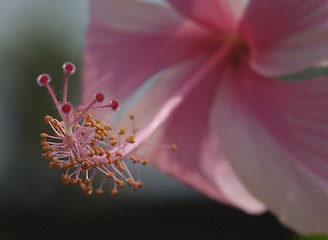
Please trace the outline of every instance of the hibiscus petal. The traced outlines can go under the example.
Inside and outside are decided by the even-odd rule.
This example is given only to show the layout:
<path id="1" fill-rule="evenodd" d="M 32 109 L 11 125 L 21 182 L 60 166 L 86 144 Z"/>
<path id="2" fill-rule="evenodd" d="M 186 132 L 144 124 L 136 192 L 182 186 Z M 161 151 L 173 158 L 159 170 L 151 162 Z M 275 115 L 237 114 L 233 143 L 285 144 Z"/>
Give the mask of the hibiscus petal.
<path id="1" fill-rule="evenodd" d="M 143 82 L 160 70 L 170 65 L 188 58 L 192 56 L 200 50 L 203 50 L 204 40 L 209 33 L 205 30 L 186 20 L 170 8 L 160 5 L 130 0 L 94 0 L 90 2 L 91 13 L 90 22 L 87 34 L 87 40 L 86 49 L 84 57 L 83 88 L 83 103 L 88 102 L 93 96 L 94 92 L 101 91 L 110 98 L 114 96 L 122 101 Z"/>
<path id="2" fill-rule="evenodd" d="M 284 223 L 299 233 L 308 234 L 328 233 L 328 147 L 328 77 L 305 82 L 291 83 L 281 82 L 260 77 L 250 70 L 245 63 L 244 69 L 231 71 L 222 84 L 216 100 L 217 132 L 220 136 L 223 151 L 240 178 L 248 188 L 259 200 L 263 201 L 274 214 Z"/>
<path id="3" fill-rule="evenodd" d="M 152 144 L 150 146 L 146 144 L 138 149 L 138 153 L 148 157 L 152 163 L 164 172 L 174 177 L 180 181 L 217 200 L 230 205 L 238 207 L 250 213 L 262 213 L 265 209 L 264 205 L 250 195 L 232 171 L 229 164 L 220 154 L 219 141 L 208 126 L 211 119 L 209 111 L 214 90 L 218 82 L 217 72 L 213 72 L 213 68 L 217 70 L 218 63 L 225 59 L 229 48 L 224 48 L 216 54 L 212 52 L 170 67 L 165 70 L 157 77 L 156 82 L 147 93 L 142 95 L 134 104 L 128 103 L 130 108 L 126 109 L 123 103 L 123 111 L 136 113 L 136 126 L 141 129 L 136 136 L 136 143 L 125 148 L 123 155 L 130 151 L 144 141 Z M 163 144 L 177 143 L 178 151 L 173 153 L 166 148 L 156 147 L 156 143 Z M 125 119 L 129 119 L 124 114 L 120 116 L 117 128 L 121 128 L 121 124 L 126 125 Z"/>
<path id="4" fill-rule="evenodd" d="M 260 73 L 266 75 L 281 75 L 301 70 L 317 64 L 324 60 L 328 60 L 328 1 L 324 0 L 307 1 L 301 0 L 292 0 L 288 1 L 282 0 L 251 0 L 245 12 L 241 27 L 242 33 L 249 42 L 252 53 L 251 60 L 251 64 L 254 69 Z"/>
<path id="5" fill-rule="evenodd" d="M 217 31 L 230 31 L 236 27 L 244 9 L 244 5 L 243 0 L 167 0 L 170 4 L 183 14 L 204 26 Z"/>
<path id="6" fill-rule="evenodd" d="M 163 127 L 159 130 L 163 135 L 159 142 L 164 143 L 169 143 L 174 142 L 178 147 L 177 151 L 172 154 L 167 149 L 157 149 L 150 159 L 152 164 L 165 173 L 173 177 L 179 181 L 212 198 L 223 203 L 242 209 L 249 213 L 262 213 L 265 209 L 264 205 L 253 197 L 245 188 L 236 175 L 227 161 L 221 154 L 220 140 L 210 127 L 211 123 L 211 114 L 212 102 L 218 82 L 220 76 L 213 72 L 185 98 L 183 102 L 171 115 Z"/>
<path id="7" fill-rule="evenodd" d="M 112 117 L 111 121 L 119 128 L 127 126 L 129 119 L 129 114 L 131 113 L 135 114 L 138 120 L 137 124 L 139 129 L 144 129 L 155 116 L 158 112 L 168 100 L 173 98 L 172 95 L 174 95 L 178 89 L 187 84 L 190 77 L 193 76 L 195 69 L 197 69 L 207 60 L 210 55 L 208 54 L 204 54 L 199 56 L 169 67 L 162 70 L 144 83 L 129 96 L 118 111 Z M 168 114 L 174 104 L 170 104 L 167 108 L 168 110 L 162 111 Z M 152 133 L 147 133 L 145 137 L 143 137 L 142 141 L 146 139 Z M 160 121 L 161 122 L 166 121 L 166 118 Z M 141 118 L 137 117 L 141 115 Z M 176 98 L 180 101 L 180 99 Z"/>

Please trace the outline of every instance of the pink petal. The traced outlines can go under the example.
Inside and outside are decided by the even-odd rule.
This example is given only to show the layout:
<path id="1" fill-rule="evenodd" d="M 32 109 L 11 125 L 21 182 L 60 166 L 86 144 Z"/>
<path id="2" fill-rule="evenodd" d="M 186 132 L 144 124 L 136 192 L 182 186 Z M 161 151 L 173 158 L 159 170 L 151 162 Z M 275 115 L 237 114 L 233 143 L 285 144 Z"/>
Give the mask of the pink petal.
<path id="1" fill-rule="evenodd" d="M 126 110 L 126 114 L 135 113 L 136 117 L 136 125 L 140 130 L 136 136 L 136 143 L 125 148 L 123 155 L 131 151 L 141 142 L 167 144 L 176 143 L 179 149 L 174 153 L 169 149 L 145 144 L 144 147 L 138 148 L 138 153 L 148 157 L 152 163 L 164 172 L 187 184 L 210 197 L 227 204 L 238 207 L 250 213 L 259 213 L 265 210 L 264 205 L 250 195 L 235 175 L 228 162 L 222 157 L 219 149 L 220 143 L 209 127 L 211 120 L 210 109 L 214 91 L 218 81 L 218 64 L 224 60 L 227 52 L 230 48 L 223 48 L 215 55 L 212 51 L 166 69 L 162 73 L 154 86 L 136 102 L 130 105 L 131 109 Z M 117 127 L 120 128 L 122 123 L 126 129 L 126 121 L 123 121 L 129 117 L 122 115 Z M 214 73 L 212 68 L 217 69 Z"/>
<path id="2" fill-rule="evenodd" d="M 242 0 L 167 0 L 170 4 L 183 14 L 187 16 L 202 25 L 214 30 L 219 31 L 230 31 L 236 27 L 244 9 L 244 5 Z"/>
<path id="3" fill-rule="evenodd" d="M 222 149 L 240 178 L 252 193 L 267 206 L 281 221 L 296 231 L 303 234 L 328 234 L 328 120 L 328 77 L 305 82 L 291 83 L 281 82 L 260 77 L 251 71 L 246 65 L 237 71 L 233 69 L 222 83 L 214 108 L 217 109 L 216 118 L 217 126 L 216 130 L 220 137 L 222 145 Z"/>
<path id="4" fill-rule="evenodd" d="M 122 101 L 134 91 L 140 84 L 159 71 L 167 66 L 191 57 L 196 53 L 203 50 L 208 32 L 183 18 L 169 8 L 154 4 L 147 3 L 129 0 L 94 0 L 90 2 L 91 12 L 91 21 L 88 29 L 86 49 L 84 57 L 83 88 L 83 102 L 88 102 L 95 92 L 102 91 L 109 99 L 114 97 Z"/>
<path id="5" fill-rule="evenodd" d="M 262 213 L 265 209 L 264 205 L 253 197 L 243 185 L 235 174 L 229 163 L 221 154 L 221 144 L 218 136 L 214 133 L 210 127 L 212 119 L 211 112 L 213 98 L 219 81 L 219 76 L 216 71 L 203 80 L 201 84 L 196 88 L 185 98 L 183 102 L 171 115 L 166 123 L 159 131 L 163 136 L 160 140 L 161 143 L 175 143 L 178 148 L 176 152 L 171 153 L 166 149 L 156 149 L 156 152 L 150 157 L 151 163 L 163 172 L 173 177 L 179 181 L 212 198 L 223 203 L 242 209 L 251 214 Z"/>
<path id="6" fill-rule="evenodd" d="M 324 0 L 307 1 L 301 0 L 292 0 L 288 1 L 282 0 L 251 0 L 242 21 L 242 31 L 250 44 L 252 52 L 251 63 L 253 68 L 260 73 L 267 75 L 280 75 L 290 73 L 304 69 L 317 64 L 324 60 L 328 60 L 328 1 Z"/>

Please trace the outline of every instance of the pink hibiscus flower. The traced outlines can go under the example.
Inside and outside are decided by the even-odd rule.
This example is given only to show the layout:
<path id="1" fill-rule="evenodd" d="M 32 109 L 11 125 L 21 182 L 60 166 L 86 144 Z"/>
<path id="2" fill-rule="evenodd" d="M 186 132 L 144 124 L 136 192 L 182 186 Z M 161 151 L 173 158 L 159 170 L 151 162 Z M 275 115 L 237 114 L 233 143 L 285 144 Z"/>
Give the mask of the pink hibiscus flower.
<path id="1" fill-rule="evenodd" d="M 122 106 L 119 118 L 132 111 L 143 120 L 137 124 L 143 128 L 136 137 L 137 142 L 177 143 L 178 151 L 173 154 L 164 149 L 156 149 L 150 159 L 157 168 L 212 198 L 250 213 L 261 213 L 267 209 L 274 213 L 283 223 L 300 233 L 328 233 L 328 78 L 321 78 L 303 82 L 286 83 L 272 78 L 304 69 L 321 63 L 328 58 L 328 0 L 309 1 L 297 0 L 251 0 L 247 6 L 237 0 L 169 0 L 156 3 L 127 0 L 92 0 L 91 5 L 91 20 L 87 36 L 87 44 L 84 59 L 83 102 L 89 102 L 93 93 L 102 90 L 106 95 L 120 99 Z M 129 151 L 137 145 L 131 145 Z"/>

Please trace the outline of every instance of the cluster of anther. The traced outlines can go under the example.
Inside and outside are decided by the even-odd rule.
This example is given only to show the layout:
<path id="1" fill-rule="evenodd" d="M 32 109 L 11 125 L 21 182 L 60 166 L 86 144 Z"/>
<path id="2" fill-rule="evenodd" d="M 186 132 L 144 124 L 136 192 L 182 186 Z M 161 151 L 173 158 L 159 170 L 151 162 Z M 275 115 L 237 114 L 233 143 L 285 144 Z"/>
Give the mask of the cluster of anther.
<path id="1" fill-rule="evenodd" d="M 70 183 L 78 186 L 88 195 L 92 194 L 95 177 L 98 173 L 103 173 L 103 178 L 95 192 L 99 195 L 103 194 L 103 188 L 106 181 L 111 179 L 113 183 L 113 188 L 110 193 L 114 196 L 118 193 L 117 187 L 123 188 L 126 184 L 136 190 L 140 188 L 142 184 L 139 178 L 135 179 L 132 174 L 127 165 L 131 162 L 138 165 L 147 165 L 148 159 L 141 159 L 137 156 L 131 153 L 124 153 L 124 149 L 129 145 L 135 143 L 135 139 L 134 135 L 126 135 L 124 128 L 117 132 L 109 125 L 105 124 L 98 120 L 93 120 L 92 116 L 88 111 L 93 108 L 111 108 L 114 110 L 118 109 L 118 101 L 112 101 L 108 104 L 98 105 L 95 104 L 104 101 L 104 95 L 100 93 L 96 94 L 95 98 L 89 105 L 73 108 L 71 104 L 67 102 L 67 87 L 69 75 L 74 73 L 75 68 L 73 64 L 69 63 L 65 63 L 63 68 L 66 73 L 63 100 L 60 104 L 49 85 L 50 76 L 46 74 L 41 74 L 37 80 L 38 84 L 47 87 L 61 116 L 62 120 L 60 121 L 50 116 L 44 118 L 45 122 L 51 126 L 54 134 L 41 133 L 41 145 L 45 153 L 41 154 L 43 158 L 50 160 L 50 168 L 57 168 L 66 170 L 62 175 L 62 180 L 65 185 Z M 131 114 L 131 120 L 134 121 L 134 116 Z"/>

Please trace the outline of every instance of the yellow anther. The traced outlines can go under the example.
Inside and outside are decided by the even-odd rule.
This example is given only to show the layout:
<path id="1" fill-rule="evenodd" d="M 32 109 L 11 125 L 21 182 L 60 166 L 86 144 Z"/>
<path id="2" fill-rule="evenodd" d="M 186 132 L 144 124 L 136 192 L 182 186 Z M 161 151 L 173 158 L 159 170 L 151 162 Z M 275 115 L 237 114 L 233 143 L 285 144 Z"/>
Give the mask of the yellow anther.
<path id="1" fill-rule="evenodd" d="M 88 186 L 84 188 L 86 189 L 84 190 L 89 191 L 93 189 L 93 187 L 92 186 Z"/>
<path id="2" fill-rule="evenodd" d="M 46 139 L 42 139 L 41 142 L 41 146 L 43 146 L 47 144 L 46 142 L 48 141 Z"/>
<path id="3" fill-rule="evenodd" d="M 88 155 L 89 157 L 93 157 L 95 155 L 95 151 L 92 149 L 90 149 L 90 151 Z"/>
<path id="4" fill-rule="evenodd" d="M 105 132 L 106 131 L 104 125 L 102 124 L 100 124 L 100 128 L 99 129 L 103 132 Z"/>
<path id="5" fill-rule="evenodd" d="M 125 133 L 125 129 L 122 128 L 118 134 L 120 135 L 124 135 Z"/>
<path id="6" fill-rule="evenodd" d="M 91 180 L 88 178 L 85 179 L 85 184 L 87 184 L 87 185 L 91 183 Z"/>
<path id="7" fill-rule="evenodd" d="M 97 126 L 97 131 L 99 131 L 99 133 L 103 133 L 105 131 L 103 125 L 101 124 L 97 124 L 96 128 Z"/>
<path id="8" fill-rule="evenodd" d="M 41 138 L 47 138 L 48 136 L 48 134 L 46 133 L 42 133 L 40 134 Z"/>
<path id="9" fill-rule="evenodd" d="M 93 116 L 89 113 L 88 113 L 84 115 L 84 118 L 87 119 L 91 119 L 92 117 Z M 83 112 L 79 112 L 79 116 L 81 113 Z"/>
<path id="10" fill-rule="evenodd" d="M 93 151 L 94 150 L 96 155 L 100 154 L 99 153 L 99 149 L 97 147 L 93 147 Z"/>
<path id="11" fill-rule="evenodd" d="M 176 151 L 177 147 L 174 143 L 172 144 L 171 145 L 172 151 Z"/>
<path id="12" fill-rule="evenodd" d="M 51 116 L 48 115 L 44 117 L 45 124 L 46 122 L 48 124 L 53 118 Z"/>
<path id="13" fill-rule="evenodd" d="M 110 135 L 109 140 L 117 140 L 117 137 L 115 136 L 111 136 Z"/>
<path id="14" fill-rule="evenodd" d="M 114 172 L 110 172 L 106 174 L 107 179 L 108 178 L 112 178 L 114 174 L 112 173 Z"/>
<path id="15" fill-rule="evenodd" d="M 56 167 L 53 161 L 49 163 L 49 168 L 52 169 L 56 168 Z"/>
<path id="16" fill-rule="evenodd" d="M 145 159 L 142 161 L 142 165 L 147 165 L 149 162 L 149 160 L 147 159 Z"/>
<path id="17" fill-rule="evenodd" d="M 122 166 L 121 162 L 117 161 L 116 164 L 117 162 L 117 167 L 118 167 L 120 171 L 124 172 L 125 170 L 126 169 Z"/>
<path id="18" fill-rule="evenodd" d="M 112 140 L 111 145 L 111 146 L 115 146 L 117 144 L 117 140 Z"/>
<path id="19" fill-rule="evenodd" d="M 80 183 L 80 188 L 88 195 L 90 195 L 92 193 L 93 189 L 93 187 L 91 186 L 86 186 L 82 183 L 81 185 Z"/>
<path id="20" fill-rule="evenodd" d="M 49 151 L 50 149 L 50 145 L 49 144 L 45 144 L 43 147 L 44 152 L 45 151 Z"/>
<path id="21" fill-rule="evenodd" d="M 107 130 L 112 130 L 112 127 L 109 125 L 104 125 L 104 129 Z"/>
<path id="22" fill-rule="evenodd" d="M 143 183 L 142 181 L 138 181 L 137 183 L 139 188 L 141 188 Z"/>
<path id="23" fill-rule="evenodd" d="M 81 184 L 82 180 L 81 178 L 76 178 L 78 179 L 72 178 L 71 180 L 71 184 L 75 186 L 77 186 Z"/>
<path id="24" fill-rule="evenodd" d="M 93 168 L 99 167 L 98 166 L 99 164 L 97 160 L 93 160 L 95 161 L 91 164 L 89 165 Z"/>
<path id="25" fill-rule="evenodd" d="M 130 119 L 133 120 L 134 120 L 134 116 L 135 118 L 134 114 L 130 114 Z"/>
<path id="26" fill-rule="evenodd" d="M 87 170 L 90 166 L 90 165 L 87 161 L 83 161 L 85 162 L 82 162 L 81 166 L 82 170 Z"/>
<path id="27" fill-rule="evenodd" d="M 52 118 L 51 117 L 50 122 L 56 129 L 58 126 L 58 125 L 57 121 Z"/>
<path id="28" fill-rule="evenodd" d="M 128 182 L 127 182 L 129 187 L 131 187 L 133 184 L 132 178 L 128 178 Z"/>
<path id="29" fill-rule="evenodd" d="M 98 155 L 101 156 L 103 156 L 105 152 L 104 151 L 101 147 L 98 148 L 99 152 Z"/>
<path id="30" fill-rule="evenodd" d="M 70 163 L 66 163 L 63 165 L 64 169 L 67 169 L 71 168 L 71 164 Z M 73 165 L 73 167 L 74 167 L 74 166 Z"/>
<path id="31" fill-rule="evenodd" d="M 52 160 L 53 158 L 53 153 L 50 151 L 47 152 L 47 158 L 46 156 L 47 160 Z"/>
<path id="32" fill-rule="evenodd" d="M 105 135 L 102 133 L 98 136 L 100 136 L 99 140 L 103 141 L 105 139 Z"/>
<path id="33" fill-rule="evenodd" d="M 80 163 L 84 162 L 84 158 L 77 158 L 75 159 L 77 163 L 82 164 Z"/>
<path id="34" fill-rule="evenodd" d="M 80 185 L 79 185 L 82 190 L 83 190 L 87 187 L 86 186 L 85 184 L 81 182 Z"/>
<path id="35" fill-rule="evenodd" d="M 106 156 L 106 158 L 108 162 L 108 164 L 112 164 L 112 161 L 110 156 Z"/>
<path id="36" fill-rule="evenodd" d="M 57 164 L 58 169 L 63 169 L 64 168 L 64 164 Z"/>
<path id="37" fill-rule="evenodd" d="M 111 142 L 111 146 L 115 146 L 117 143 L 117 137 L 115 136 L 110 136 L 109 139 Z"/>
<path id="38" fill-rule="evenodd" d="M 66 181 L 68 180 L 69 182 L 71 179 L 71 177 L 70 176 L 63 173 L 62 172 L 61 179 Z"/>
<path id="39" fill-rule="evenodd" d="M 92 194 L 93 190 L 91 186 L 90 185 L 91 189 L 90 190 L 86 189 L 85 191 L 84 189 L 84 193 L 88 196 L 90 196 Z M 89 188 L 89 187 L 88 186 L 88 188 Z"/>
<path id="40" fill-rule="evenodd" d="M 88 121 L 91 125 L 91 127 L 95 127 L 95 123 L 96 124 L 92 119 L 89 119 Z"/>
<path id="41" fill-rule="evenodd" d="M 138 190 L 140 187 L 141 189 L 142 183 L 141 181 L 137 181 L 139 182 L 135 182 L 133 185 L 133 189 L 136 190 Z"/>
<path id="42" fill-rule="evenodd" d="M 95 134 L 94 137 L 94 139 L 98 139 L 98 141 L 101 137 L 97 134 Z"/>
<path id="43" fill-rule="evenodd" d="M 90 144 L 91 146 L 95 146 L 97 142 L 97 141 L 93 139 L 94 140 L 91 140 Z"/>
<path id="44" fill-rule="evenodd" d="M 118 194 L 118 190 L 117 189 L 113 189 L 111 192 L 111 194 L 113 197 L 117 195 Z"/>
<path id="45" fill-rule="evenodd" d="M 70 163 L 74 165 L 76 164 L 75 157 L 73 155 L 70 160 Z"/>
<path id="46" fill-rule="evenodd" d="M 126 137 L 125 141 L 132 144 L 133 143 L 135 143 L 135 137 L 133 136 L 131 136 L 127 138 Z"/>
<path id="47" fill-rule="evenodd" d="M 116 151 L 115 156 L 122 157 L 122 153 L 121 152 L 117 152 Z"/>
<path id="48" fill-rule="evenodd" d="M 86 127 L 91 127 L 92 125 L 92 123 L 91 122 L 87 122 L 83 125 Z"/>
<path id="49" fill-rule="evenodd" d="M 105 155 L 110 157 L 111 156 L 111 152 L 108 150 L 107 149 L 105 153 L 107 154 Z"/>
<path id="50" fill-rule="evenodd" d="M 124 182 L 119 179 L 115 179 L 114 182 L 119 185 L 120 185 Z"/>
<path id="51" fill-rule="evenodd" d="M 96 195 L 100 195 L 99 196 L 103 194 L 105 192 L 101 189 L 96 189 L 95 191 Z"/>
<path id="52" fill-rule="evenodd" d="M 132 163 L 136 163 L 140 161 L 138 157 L 134 156 L 131 156 L 130 159 L 134 162 Z"/>

